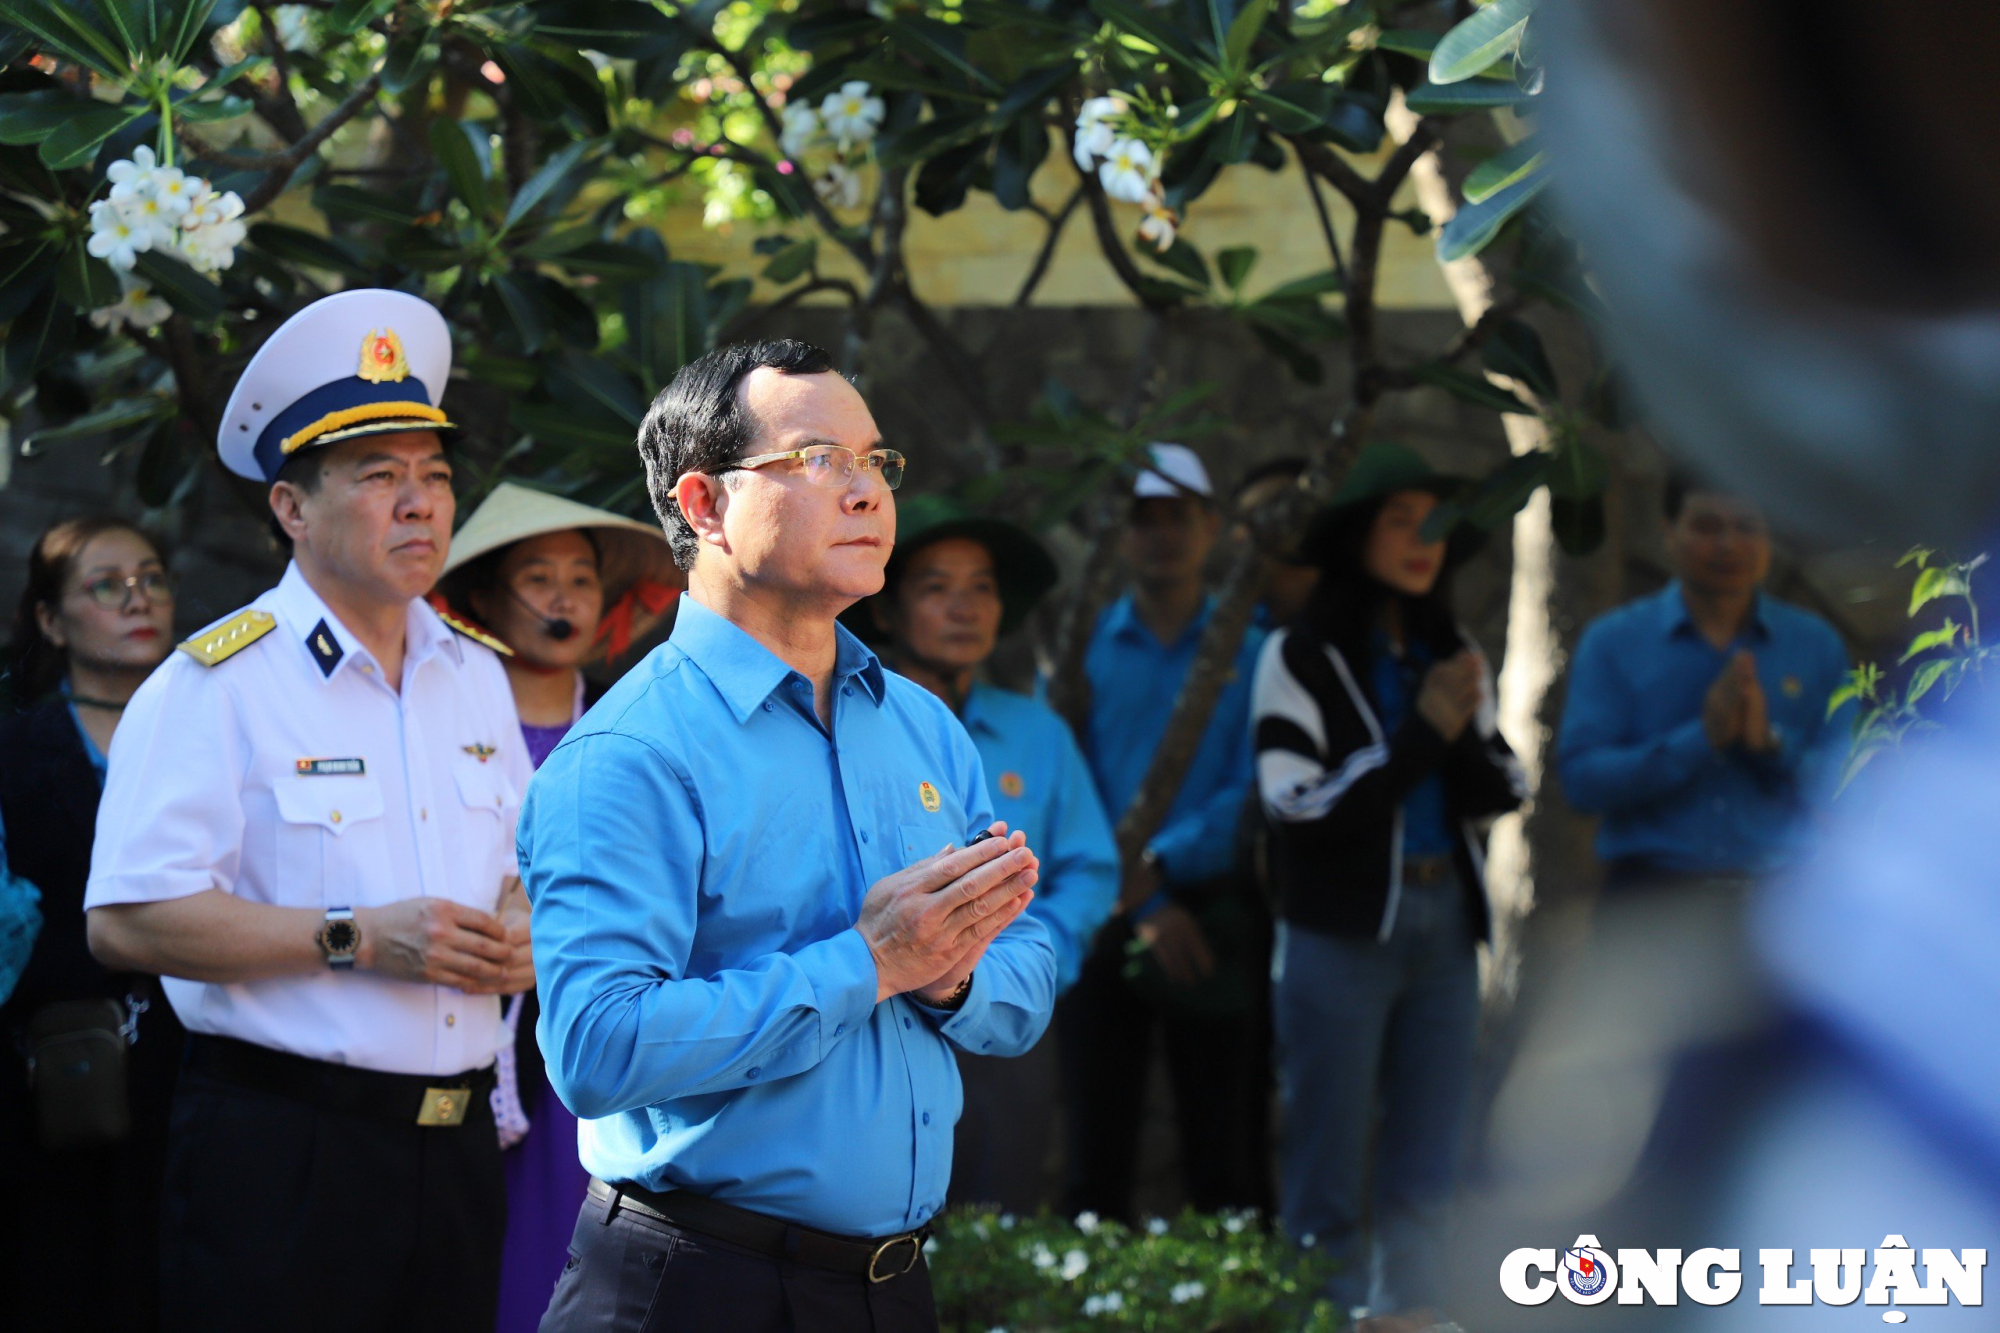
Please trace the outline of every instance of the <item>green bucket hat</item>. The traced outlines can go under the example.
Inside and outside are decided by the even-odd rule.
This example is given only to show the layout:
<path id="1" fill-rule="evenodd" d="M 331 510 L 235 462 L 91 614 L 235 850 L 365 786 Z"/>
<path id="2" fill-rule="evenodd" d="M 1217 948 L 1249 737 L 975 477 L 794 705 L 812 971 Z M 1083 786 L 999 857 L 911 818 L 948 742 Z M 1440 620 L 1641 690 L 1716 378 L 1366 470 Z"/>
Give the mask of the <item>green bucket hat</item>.
<path id="1" fill-rule="evenodd" d="M 952 538 L 967 538 L 985 546 L 992 555 L 1003 609 L 999 629 L 1002 636 L 1016 628 L 1059 580 L 1059 568 L 1041 541 L 1021 526 L 999 519 L 978 515 L 960 501 L 944 495 L 928 494 L 897 499 L 897 539 L 886 570 L 885 592 L 894 586 L 909 559 L 928 545 Z M 859 638 L 873 642 L 883 638 L 871 612 L 878 594 L 853 605 L 840 619 Z"/>
<path id="2" fill-rule="evenodd" d="M 1339 535 L 1361 507 L 1403 491 L 1426 491 L 1445 501 L 1462 494 L 1470 483 L 1466 479 L 1439 472 L 1416 452 L 1401 444 L 1379 441 L 1364 446 L 1328 504 L 1316 515 L 1297 551 L 1301 563 L 1322 564 L 1339 554 Z M 1462 522 L 1448 536 L 1447 561 L 1456 564 L 1477 549 L 1485 536 Z"/>

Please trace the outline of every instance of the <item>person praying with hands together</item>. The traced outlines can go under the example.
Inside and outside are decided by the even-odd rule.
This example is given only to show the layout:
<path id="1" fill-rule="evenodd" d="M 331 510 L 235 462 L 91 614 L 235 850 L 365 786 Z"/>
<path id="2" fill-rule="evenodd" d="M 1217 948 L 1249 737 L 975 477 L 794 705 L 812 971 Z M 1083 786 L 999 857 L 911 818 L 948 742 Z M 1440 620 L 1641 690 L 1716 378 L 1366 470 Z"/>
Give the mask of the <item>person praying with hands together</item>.
<path id="1" fill-rule="evenodd" d="M 562 740 L 533 778 L 518 845 L 529 896 L 542 1011 L 538 1031 L 552 1085 L 580 1121 L 581 1160 L 594 1176 L 542 1330 L 929 1331 L 938 1324 L 922 1247 L 945 1198 L 961 1092 L 953 1050 L 1012 1057 L 1031 1048 L 1047 1026 L 1058 972 L 1048 933 L 1026 910 L 1040 871 L 1025 838 L 994 819 L 978 751 L 950 708 L 927 689 L 890 672 L 836 617 L 883 586 L 905 458 L 883 443 L 866 403 L 817 347 L 779 340 L 718 349 L 683 368 L 641 422 L 638 443 L 654 505 L 688 584 L 670 639 L 632 668 Z"/>

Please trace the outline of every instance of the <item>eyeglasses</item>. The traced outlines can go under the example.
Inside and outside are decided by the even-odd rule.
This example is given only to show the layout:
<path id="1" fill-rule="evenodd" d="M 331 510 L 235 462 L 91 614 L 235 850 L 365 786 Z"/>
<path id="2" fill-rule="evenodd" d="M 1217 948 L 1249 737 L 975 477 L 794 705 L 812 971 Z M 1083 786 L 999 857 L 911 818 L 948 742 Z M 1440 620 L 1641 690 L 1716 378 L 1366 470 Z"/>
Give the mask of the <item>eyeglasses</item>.
<path id="1" fill-rule="evenodd" d="M 771 463 L 795 459 L 800 460 L 807 480 L 813 485 L 842 488 L 851 482 L 856 466 L 877 469 L 886 488 L 892 491 L 899 487 L 906 465 L 906 458 L 897 450 L 879 449 L 858 455 L 852 450 L 837 445 L 816 445 L 803 449 L 744 457 L 718 471 L 752 470 Z"/>
<path id="2" fill-rule="evenodd" d="M 132 590 L 137 588 L 149 602 L 158 603 L 172 600 L 172 588 L 169 578 L 164 572 L 155 570 L 141 574 L 121 577 L 112 575 L 100 576 L 82 585 L 81 591 L 100 606 L 109 609 L 116 609 L 125 605 Z"/>

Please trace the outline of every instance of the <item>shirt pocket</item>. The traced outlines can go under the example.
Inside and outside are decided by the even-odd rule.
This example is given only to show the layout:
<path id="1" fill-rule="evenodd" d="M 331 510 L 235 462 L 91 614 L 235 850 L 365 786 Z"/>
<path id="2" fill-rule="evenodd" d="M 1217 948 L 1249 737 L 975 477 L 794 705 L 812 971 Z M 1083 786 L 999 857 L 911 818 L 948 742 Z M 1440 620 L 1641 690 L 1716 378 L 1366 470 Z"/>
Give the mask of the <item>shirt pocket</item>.
<path id="1" fill-rule="evenodd" d="M 898 829 L 902 867 L 906 868 L 916 862 L 930 857 L 942 850 L 948 844 L 959 841 L 945 821 L 941 819 L 934 823 L 902 824 Z"/>
<path id="2" fill-rule="evenodd" d="M 519 798 L 503 770 L 494 764 L 467 757 L 453 760 L 454 779 L 462 801 L 470 812 L 480 812 L 511 824 L 518 812 Z"/>
<path id="3" fill-rule="evenodd" d="M 312 906 L 340 906 L 369 901 L 370 890 L 380 893 L 390 888 L 383 860 L 383 796 L 377 779 L 364 775 L 286 777 L 274 784 L 273 794 L 280 818 L 277 883 L 286 887 L 280 901 Z"/>

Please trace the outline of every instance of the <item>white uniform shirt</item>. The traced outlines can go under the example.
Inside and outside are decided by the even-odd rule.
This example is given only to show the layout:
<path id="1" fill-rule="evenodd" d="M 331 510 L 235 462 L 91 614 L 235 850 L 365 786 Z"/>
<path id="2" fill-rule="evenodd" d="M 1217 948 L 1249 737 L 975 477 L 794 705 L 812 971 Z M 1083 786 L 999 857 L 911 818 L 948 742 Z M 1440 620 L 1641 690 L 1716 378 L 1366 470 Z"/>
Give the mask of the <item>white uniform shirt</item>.
<path id="1" fill-rule="evenodd" d="M 113 738 L 85 906 L 172 900 L 216 888 L 256 902 L 316 909 L 378 906 L 422 895 L 493 911 L 506 877 L 517 873 L 514 826 L 530 769 L 505 673 L 494 652 L 454 632 L 422 601 L 411 602 L 401 693 L 388 687 L 374 658 L 324 604 L 295 566 L 252 606 L 276 617 L 275 629 L 213 667 L 175 651 L 135 693 Z M 399 1073 L 450 1074 L 490 1065 L 502 1039 L 500 999 L 363 971 L 331 970 L 235 985 L 165 978 L 164 990 L 189 1031 L 227 1036 L 325 1061 Z"/>

